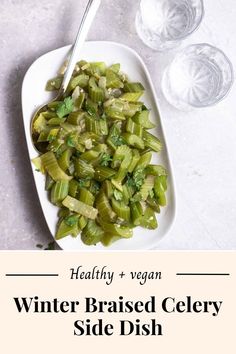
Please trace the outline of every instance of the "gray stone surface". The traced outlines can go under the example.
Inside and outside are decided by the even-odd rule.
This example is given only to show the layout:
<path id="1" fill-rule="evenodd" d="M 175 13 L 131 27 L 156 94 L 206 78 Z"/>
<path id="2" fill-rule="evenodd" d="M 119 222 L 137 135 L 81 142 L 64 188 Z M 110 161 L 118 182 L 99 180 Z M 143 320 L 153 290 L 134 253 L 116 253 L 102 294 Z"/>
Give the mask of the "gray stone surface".
<path id="1" fill-rule="evenodd" d="M 178 210 L 176 223 L 170 234 L 160 242 L 157 249 L 236 249 L 236 184 L 235 180 L 236 162 L 236 121 L 235 86 L 225 101 L 213 108 L 189 113 L 182 113 L 169 106 L 161 94 L 160 84 L 163 71 L 174 55 L 174 51 L 162 54 L 154 52 L 142 44 L 135 32 L 134 19 L 139 2 L 134 0 L 102 0 L 102 5 L 89 34 L 89 40 L 114 40 L 131 46 L 142 56 L 150 71 L 160 102 L 177 184 L 178 200 Z M 29 163 L 22 122 L 21 105 L 21 85 L 26 70 L 37 57 L 51 50 L 73 42 L 83 11 L 86 5 L 87 0 L 42 0 L 38 1 L 24 0 L 0 0 L 0 41 L 1 45 L 0 58 L 0 116 L 1 122 L 0 145 L 0 249 L 36 249 L 36 243 L 46 244 L 52 240 L 43 217 L 37 197 Z M 205 0 L 206 14 L 200 29 L 184 43 L 209 42 L 226 51 L 234 65 L 236 58 L 236 44 L 235 40 L 236 24 L 236 4 L 234 0 Z"/>

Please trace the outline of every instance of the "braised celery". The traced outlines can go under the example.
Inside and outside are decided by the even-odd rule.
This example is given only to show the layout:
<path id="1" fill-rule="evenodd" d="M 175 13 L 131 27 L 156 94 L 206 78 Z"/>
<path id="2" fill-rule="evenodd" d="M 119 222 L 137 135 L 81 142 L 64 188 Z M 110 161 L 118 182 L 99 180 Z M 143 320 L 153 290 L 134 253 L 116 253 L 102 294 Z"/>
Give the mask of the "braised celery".
<path id="1" fill-rule="evenodd" d="M 167 177 L 167 170 L 159 164 L 152 164 L 153 153 L 159 153 L 162 148 L 162 143 L 150 130 L 156 126 L 150 121 L 150 112 L 141 100 L 145 90 L 144 86 L 138 82 L 131 82 L 125 74 L 120 71 L 120 64 L 116 63 L 107 67 L 104 62 L 89 62 L 82 60 L 77 64 L 63 99 L 49 103 L 45 112 L 41 112 L 33 123 L 33 131 L 34 138 L 42 154 L 33 160 L 36 169 L 45 174 L 46 181 L 45 188 L 49 194 L 51 202 L 60 208 L 58 225 L 55 237 L 59 240 L 67 236 L 77 237 L 81 232 L 81 240 L 88 246 L 101 242 L 105 247 L 118 240 L 132 237 L 134 227 L 139 226 L 148 229 L 155 229 L 159 226 L 155 215 L 166 205 Z M 60 75 L 48 81 L 46 89 L 50 91 L 59 89 L 63 78 L 62 72 Z"/>

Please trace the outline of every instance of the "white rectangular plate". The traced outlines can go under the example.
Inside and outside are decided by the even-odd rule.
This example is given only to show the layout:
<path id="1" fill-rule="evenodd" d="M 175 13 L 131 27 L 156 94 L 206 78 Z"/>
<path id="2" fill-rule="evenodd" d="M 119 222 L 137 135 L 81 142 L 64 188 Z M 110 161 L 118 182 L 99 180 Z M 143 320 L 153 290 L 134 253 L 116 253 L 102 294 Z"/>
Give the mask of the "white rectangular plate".
<path id="1" fill-rule="evenodd" d="M 71 250 L 102 250 L 106 249 L 113 250 L 141 250 L 154 248 L 160 239 L 166 235 L 174 221 L 176 207 L 173 175 L 169 158 L 161 120 L 157 104 L 155 92 L 150 77 L 144 63 L 137 53 L 128 47 L 117 43 L 111 42 L 98 41 L 94 42 L 85 42 L 82 53 L 79 59 L 83 59 L 87 61 L 104 61 L 108 65 L 120 62 L 122 71 L 128 74 L 131 81 L 140 81 L 144 86 L 146 90 L 145 94 L 142 99 L 147 107 L 151 109 L 151 120 L 157 124 L 157 128 L 153 129 L 152 133 L 159 137 L 163 144 L 163 151 L 159 154 L 154 154 L 153 163 L 163 164 L 168 170 L 169 175 L 168 182 L 168 191 L 167 195 L 168 205 L 161 210 L 161 214 L 157 215 L 159 226 L 157 230 L 148 230 L 138 227 L 134 229 L 134 238 L 121 240 L 115 243 L 108 248 L 103 247 L 100 243 L 96 246 L 86 246 L 81 242 L 80 237 L 74 238 L 69 236 L 57 242 L 62 249 Z M 42 56 L 33 63 L 27 72 L 24 79 L 22 89 L 22 103 L 24 124 L 26 137 L 30 159 L 33 159 L 37 154 L 32 144 L 30 133 L 30 123 L 32 116 L 37 108 L 41 105 L 49 101 L 55 94 L 46 92 L 45 87 L 47 80 L 57 75 L 58 70 L 67 57 L 70 47 L 70 45 L 50 52 Z M 45 176 L 35 170 L 33 163 L 32 170 L 41 206 L 51 234 L 55 236 L 58 208 L 50 203 L 46 192 L 44 188 L 45 182 Z"/>

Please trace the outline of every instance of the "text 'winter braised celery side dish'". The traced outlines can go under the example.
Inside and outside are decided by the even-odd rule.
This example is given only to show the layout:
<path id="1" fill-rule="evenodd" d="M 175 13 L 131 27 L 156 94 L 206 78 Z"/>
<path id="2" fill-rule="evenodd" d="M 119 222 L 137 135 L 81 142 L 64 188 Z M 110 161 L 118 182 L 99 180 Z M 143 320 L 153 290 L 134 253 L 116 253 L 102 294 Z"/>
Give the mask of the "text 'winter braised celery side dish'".
<path id="1" fill-rule="evenodd" d="M 138 226 L 149 229 L 156 229 L 158 225 L 155 213 L 160 213 L 160 207 L 166 206 L 167 174 L 166 169 L 160 165 L 151 164 L 152 154 L 160 153 L 162 146 L 160 140 L 149 132 L 155 126 L 149 119 L 149 110 L 140 99 L 144 92 L 144 88 L 141 83 L 130 82 L 125 74 L 120 71 L 120 64 L 115 64 L 108 67 L 103 62 L 89 63 L 81 60 L 76 66 L 63 101 L 55 101 L 49 104 L 46 111 L 39 114 L 33 125 L 33 138 L 42 154 L 33 160 L 36 168 L 46 175 L 46 188 L 51 202 L 60 208 L 57 230 L 55 236 L 57 240 L 67 236 L 76 237 L 80 235 L 83 242 L 87 245 L 94 245 L 100 242 L 106 246 L 122 238 L 132 238 L 134 228 Z M 51 91 L 59 89 L 62 81 L 63 71 L 59 76 L 48 81 L 46 89 Z"/>

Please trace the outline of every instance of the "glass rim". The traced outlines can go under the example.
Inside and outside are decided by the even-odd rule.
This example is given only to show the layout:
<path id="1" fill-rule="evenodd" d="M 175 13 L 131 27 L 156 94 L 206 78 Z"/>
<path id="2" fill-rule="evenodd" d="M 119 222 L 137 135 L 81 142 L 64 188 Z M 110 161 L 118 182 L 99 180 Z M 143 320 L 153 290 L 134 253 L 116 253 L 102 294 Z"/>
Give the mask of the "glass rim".
<path id="1" fill-rule="evenodd" d="M 203 0 L 198 0 L 200 4 L 201 8 L 201 13 L 197 22 L 195 26 L 186 34 L 181 35 L 176 39 L 166 39 L 166 42 L 178 42 L 183 40 L 189 36 L 193 33 L 198 30 L 205 15 L 205 11 L 204 2 Z M 141 12 L 141 9 L 139 6 L 139 11 Z M 140 4 L 141 6 L 141 2 L 145 0 L 141 0 Z M 141 13 L 141 17 L 142 17 L 142 13 Z"/>
<path id="2" fill-rule="evenodd" d="M 201 106 L 190 105 L 190 107 L 195 108 L 205 108 L 209 107 L 214 106 L 220 102 L 225 99 L 230 92 L 234 83 L 235 77 L 233 64 L 232 63 L 228 56 L 227 56 L 223 50 L 208 43 L 198 43 L 194 44 L 191 44 L 183 48 L 181 51 L 177 53 L 172 61 L 167 67 L 164 72 L 162 80 L 164 78 L 164 74 L 169 70 L 173 63 L 175 63 L 177 60 L 188 48 L 193 47 L 203 46 L 206 47 L 213 49 L 217 52 L 221 54 L 228 65 L 229 66 L 230 74 L 230 79 L 228 87 L 225 93 L 218 99 L 214 102 L 209 104 L 204 104 L 200 107 Z"/>

